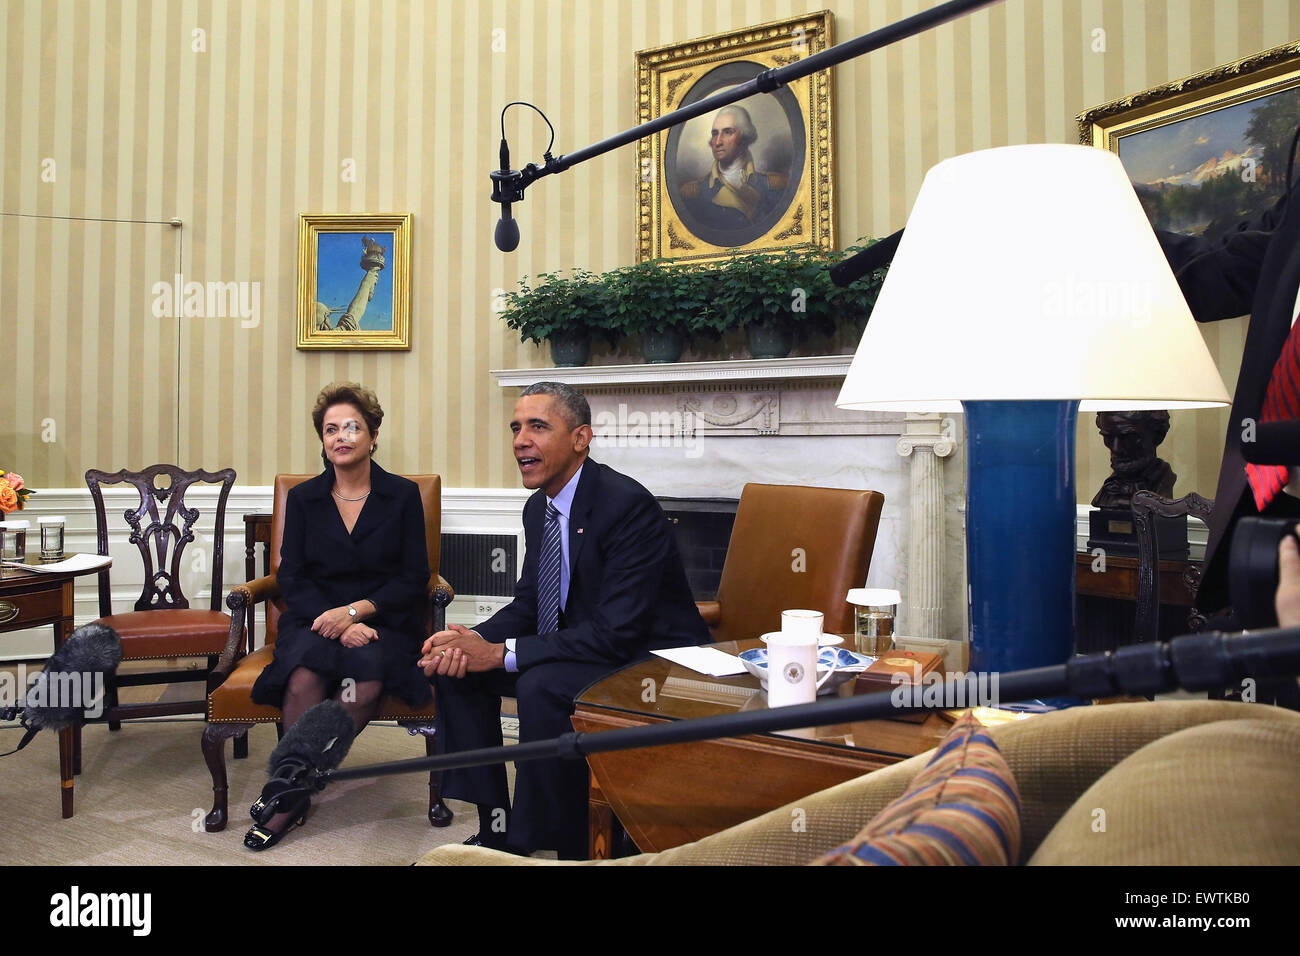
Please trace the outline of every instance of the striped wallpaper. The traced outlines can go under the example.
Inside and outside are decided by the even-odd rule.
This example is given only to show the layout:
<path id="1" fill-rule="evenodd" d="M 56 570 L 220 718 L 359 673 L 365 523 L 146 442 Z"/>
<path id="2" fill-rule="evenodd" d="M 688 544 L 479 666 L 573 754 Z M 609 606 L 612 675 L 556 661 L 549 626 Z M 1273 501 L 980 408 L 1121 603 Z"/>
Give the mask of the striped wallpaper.
<path id="1" fill-rule="evenodd" d="M 535 186 L 520 209 L 521 249 L 508 257 L 490 245 L 496 212 L 487 199 L 501 105 L 519 97 L 541 105 L 557 125 L 556 153 L 570 151 L 632 124 L 635 50 L 823 8 L 824 3 L 789 0 L 492 0 L 476 3 L 412 0 L 1 0 L 0 126 L 4 248 L 0 261 L 5 412 L 0 418 L 0 464 L 20 470 L 34 487 L 77 486 L 86 467 L 138 467 L 159 459 L 238 470 L 241 484 L 267 485 L 276 472 L 309 469 L 319 460 L 307 413 L 316 390 L 332 378 L 356 378 L 377 389 L 388 412 L 379 460 L 397 471 L 441 473 L 449 487 L 515 487 L 506 436 L 509 399 L 487 369 L 547 364 L 545 354 L 515 341 L 492 312 L 493 292 L 525 275 L 577 265 L 602 270 L 633 261 L 633 151 L 609 155 Z M 839 69 L 835 77 L 840 239 L 885 234 L 902 225 L 926 169 L 940 159 L 970 149 L 1033 141 L 1073 142 L 1077 111 L 1290 40 L 1300 31 L 1298 0 L 1012 0 Z M 299 212 L 413 212 L 413 349 L 353 356 L 294 349 L 295 235 Z M 179 273 L 188 281 L 258 284 L 257 323 L 235 316 L 156 317 L 154 289 Z M 1166 447 L 1184 489 L 1213 489 L 1226 412 L 1179 412 Z M 854 0 L 834 8 L 836 37 L 851 38 L 933 4 L 928 0 Z M 1087 421 L 1082 426 L 1079 498 L 1086 501 L 1107 473 L 1106 452 Z M 540 158 L 546 128 L 526 111 L 511 111 L 509 132 L 515 160 Z M 1204 330 L 1232 386 L 1245 328 L 1239 320 Z M 1096 27 L 1106 30 L 1106 53 L 1089 50 Z"/>

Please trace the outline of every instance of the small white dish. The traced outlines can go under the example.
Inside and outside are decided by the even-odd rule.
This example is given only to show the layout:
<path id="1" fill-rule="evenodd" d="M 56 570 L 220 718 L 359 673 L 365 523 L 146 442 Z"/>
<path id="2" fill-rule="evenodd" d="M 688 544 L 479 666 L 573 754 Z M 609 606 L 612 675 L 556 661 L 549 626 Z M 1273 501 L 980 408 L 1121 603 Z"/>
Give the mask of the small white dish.
<path id="1" fill-rule="evenodd" d="M 844 637 L 836 635 L 823 633 L 819 638 L 818 643 L 818 647 L 831 647 L 841 645 L 844 641 Z M 782 632 L 771 632 L 760 636 L 760 639 L 765 645 L 768 641 L 768 637 L 774 633 L 778 634 Z"/>

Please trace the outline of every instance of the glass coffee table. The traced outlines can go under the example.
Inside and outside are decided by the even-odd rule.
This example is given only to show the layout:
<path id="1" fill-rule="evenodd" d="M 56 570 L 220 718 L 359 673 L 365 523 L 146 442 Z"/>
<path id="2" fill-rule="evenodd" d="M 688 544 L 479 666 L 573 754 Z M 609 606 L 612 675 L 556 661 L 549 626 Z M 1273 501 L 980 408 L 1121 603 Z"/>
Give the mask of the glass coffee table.
<path id="1" fill-rule="evenodd" d="M 615 815 L 641 851 L 654 852 L 697 840 L 818 791 L 923 752 L 936 745 L 952 724 L 946 716 L 935 712 L 920 722 L 881 720 L 589 755 L 587 759 L 591 772 L 590 810 L 592 858 L 608 857 Z M 627 666 L 593 683 L 577 697 L 572 722 L 575 730 L 586 733 L 766 708 L 766 695 L 753 675 L 712 678 L 656 656 Z M 756 640 L 710 645 L 731 655 L 762 644 Z M 838 690 L 841 695 L 852 694 L 852 680 Z"/>

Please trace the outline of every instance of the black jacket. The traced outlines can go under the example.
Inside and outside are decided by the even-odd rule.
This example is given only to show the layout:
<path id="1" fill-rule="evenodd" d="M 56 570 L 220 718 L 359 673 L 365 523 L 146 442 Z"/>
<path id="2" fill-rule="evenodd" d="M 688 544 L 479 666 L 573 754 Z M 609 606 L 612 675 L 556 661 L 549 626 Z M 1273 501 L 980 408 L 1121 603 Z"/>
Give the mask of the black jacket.
<path id="1" fill-rule="evenodd" d="M 521 671 L 539 663 L 568 660 L 606 663 L 616 666 L 644 656 L 649 650 L 708 642 L 707 628 L 696 609 L 669 521 L 654 496 L 636 481 L 588 458 L 583 468 L 573 500 L 569 524 L 570 581 L 562 630 L 538 636 L 536 581 L 546 509 L 546 495 L 540 490 L 528 499 L 523 514 L 526 548 L 525 560 L 512 603 L 475 628 L 484 638 L 497 643 L 517 637 L 516 658 Z"/>
<path id="2" fill-rule="evenodd" d="M 1293 420 L 1259 424 L 1258 420 L 1273 368 L 1291 329 L 1292 312 L 1300 282 L 1300 190 L 1287 193 L 1260 217 L 1243 222 L 1217 241 L 1158 232 L 1158 236 L 1195 318 L 1203 322 L 1250 314 L 1250 321 L 1228 428 L 1209 532 L 1204 575 L 1197 605 L 1204 611 L 1214 611 L 1228 604 L 1226 542 L 1237 517 L 1256 512 L 1245 474 L 1244 463 L 1300 465 L 1300 421 Z M 1255 421 L 1253 441 L 1242 441 L 1249 434 L 1247 420 Z"/>
<path id="3" fill-rule="evenodd" d="M 371 462 L 371 492 L 350 535 L 330 495 L 335 480 L 331 465 L 320 475 L 292 488 L 287 495 L 285 520 L 277 582 L 293 620 L 307 626 L 323 611 L 365 599 L 373 600 L 379 612 L 366 623 L 373 627 L 386 626 L 408 633 L 420 633 L 425 626 L 424 611 L 429 576 L 424 515 L 418 487 L 407 479 L 389 473 Z"/>

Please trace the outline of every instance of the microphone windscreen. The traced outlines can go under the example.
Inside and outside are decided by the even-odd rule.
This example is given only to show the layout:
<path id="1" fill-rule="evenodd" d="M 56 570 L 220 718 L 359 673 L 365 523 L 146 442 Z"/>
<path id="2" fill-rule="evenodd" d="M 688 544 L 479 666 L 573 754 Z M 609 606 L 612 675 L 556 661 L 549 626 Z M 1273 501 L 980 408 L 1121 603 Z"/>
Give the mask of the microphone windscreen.
<path id="1" fill-rule="evenodd" d="M 511 252 L 519 246 L 520 236 L 518 222 L 512 218 L 502 217 L 497 223 L 494 234 L 495 244 L 500 251 Z"/>
<path id="2" fill-rule="evenodd" d="M 338 701 L 326 700 L 308 709 L 279 742 L 272 752 L 269 760 L 268 771 L 272 777 L 277 776 L 278 770 L 284 763 L 296 763 L 322 770 L 330 770 L 338 767 L 346 755 L 355 735 L 355 729 L 352 719 Z"/>
<path id="3" fill-rule="evenodd" d="M 47 666 L 76 673 L 106 673 L 115 671 L 122 658 L 122 647 L 119 635 L 111 628 L 99 623 L 91 623 L 76 629 L 52 656 Z"/>
<path id="4" fill-rule="evenodd" d="M 83 710 L 93 705 L 93 700 L 82 699 L 93 693 L 79 674 L 60 669 L 56 670 L 47 662 L 45 669 L 33 677 L 26 694 L 24 716 L 25 724 L 34 730 L 58 730 L 74 724 L 81 716 Z"/>
<path id="5" fill-rule="evenodd" d="M 95 706 L 104 690 L 103 675 L 115 671 L 122 658 L 121 638 L 113 629 L 99 623 L 91 623 L 76 629 L 50 657 L 41 673 L 34 677 L 25 698 L 25 718 L 29 726 L 35 729 L 57 730 L 75 723 L 84 712 Z"/>

